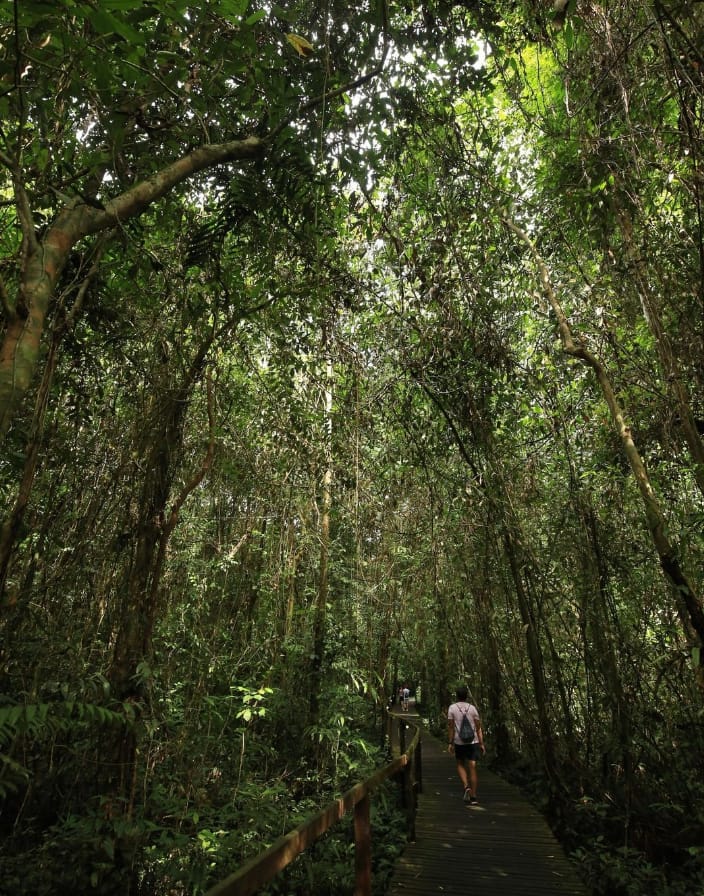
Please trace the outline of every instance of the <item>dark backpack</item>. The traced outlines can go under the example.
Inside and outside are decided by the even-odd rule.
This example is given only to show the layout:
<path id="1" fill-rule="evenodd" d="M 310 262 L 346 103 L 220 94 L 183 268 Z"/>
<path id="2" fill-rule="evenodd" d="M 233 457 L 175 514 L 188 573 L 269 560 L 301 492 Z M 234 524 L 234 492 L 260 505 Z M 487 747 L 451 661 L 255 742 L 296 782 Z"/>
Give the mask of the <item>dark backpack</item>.
<path id="1" fill-rule="evenodd" d="M 466 711 L 461 711 L 463 716 L 459 731 L 459 738 L 465 743 L 472 743 L 475 738 L 475 733 L 472 721 L 468 718 L 469 707 Z"/>

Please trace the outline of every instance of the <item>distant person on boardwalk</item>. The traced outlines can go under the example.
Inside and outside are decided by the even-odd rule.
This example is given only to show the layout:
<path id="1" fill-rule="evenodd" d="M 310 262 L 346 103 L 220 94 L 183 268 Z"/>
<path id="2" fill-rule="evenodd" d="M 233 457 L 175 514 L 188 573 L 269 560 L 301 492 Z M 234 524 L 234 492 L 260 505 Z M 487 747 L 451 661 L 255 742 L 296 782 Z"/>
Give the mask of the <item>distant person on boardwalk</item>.
<path id="1" fill-rule="evenodd" d="M 468 688 L 464 685 L 457 688 L 456 695 L 456 702 L 449 706 L 447 719 L 448 751 L 455 754 L 457 771 L 464 790 L 464 800 L 470 805 L 478 805 L 476 762 L 485 751 L 481 722 L 477 708 L 468 701 Z M 471 726 L 471 732 L 464 721 L 465 717 Z"/>
<path id="2" fill-rule="evenodd" d="M 402 696 L 402 705 L 404 711 L 408 711 L 409 705 L 410 689 L 406 686 L 404 686 Z"/>

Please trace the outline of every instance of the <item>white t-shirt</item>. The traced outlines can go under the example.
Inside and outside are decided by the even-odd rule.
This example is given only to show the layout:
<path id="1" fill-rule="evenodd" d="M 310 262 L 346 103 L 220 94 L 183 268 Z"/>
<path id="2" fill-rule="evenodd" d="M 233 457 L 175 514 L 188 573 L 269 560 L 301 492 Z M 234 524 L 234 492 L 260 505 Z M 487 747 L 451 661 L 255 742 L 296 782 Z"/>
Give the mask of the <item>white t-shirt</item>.
<path id="1" fill-rule="evenodd" d="M 477 724 L 480 719 L 478 711 L 475 706 L 464 701 L 451 704 L 448 710 L 448 721 L 454 721 L 454 744 L 464 744 L 459 735 L 460 728 L 463 716 L 466 713 L 474 728 L 475 736 L 472 743 L 478 743 Z"/>

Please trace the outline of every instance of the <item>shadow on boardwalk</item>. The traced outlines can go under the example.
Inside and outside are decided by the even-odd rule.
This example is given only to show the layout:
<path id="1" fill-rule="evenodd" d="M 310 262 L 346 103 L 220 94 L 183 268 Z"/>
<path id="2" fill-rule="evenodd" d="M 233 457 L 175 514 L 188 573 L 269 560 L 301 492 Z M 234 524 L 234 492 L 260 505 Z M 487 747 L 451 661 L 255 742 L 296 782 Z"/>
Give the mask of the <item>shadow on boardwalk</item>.
<path id="1" fill-rule="evenodd" d="M 423 792 L 419 795 L 415 842 L 409 843 L 398 861 L 388 892 L 391 896 L 405 896 L 439 894 L 446 896 L 509 896 L 588 896 L 590 891 L 579 881 L 576 871 L 565 855 L 542 816 L 523 798 L 519 791 L 479 764 L 479 806 L 469 807 L 464 804 L 454 758 L 447 751 L 446 744 L 422 732 Z M 412 710 L 407 716 L 415 719 Z"/>

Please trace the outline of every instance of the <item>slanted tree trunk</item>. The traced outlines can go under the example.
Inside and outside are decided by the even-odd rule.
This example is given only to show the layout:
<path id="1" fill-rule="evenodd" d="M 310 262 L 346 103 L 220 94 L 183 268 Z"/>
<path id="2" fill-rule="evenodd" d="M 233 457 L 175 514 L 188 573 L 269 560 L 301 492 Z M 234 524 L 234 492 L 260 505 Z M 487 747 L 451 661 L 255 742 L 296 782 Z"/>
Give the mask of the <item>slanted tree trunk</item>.
<path id="1" fill-rule="evenodd" d="M 103 239 L 97 246 L 92 263 L 76 292 L 74 300 L 68 313 L 62 313 L 54 325 L 40 383 L 38 389 L 30 431 L 26 446 L 24 467 L 15 501 L 0 526 L 0 610 L 6 598 L 5 590 L 9 568 L 18 533 L 21 527 L 31 495 L 35 479 L 40 448 L 43 441 L 46 416 L 50 393 L 65 334 L 71 330 L 83 306 L 84 299 L 90 285 L 98 271 L 107 241 Z"/>
<path id="2" fill-rule="evenodd" d="M 635 478 L 643 503 L 646 522 L 659 558 L 661 567 L 672 587 L 677 605 L 684 607 L 700 649 L 704 642 L 704 609 L 701 598 L 683 569 L 675 547 L 669 539 L 665 516 L 652 487 L 644 462 L 637 448 L 612 384 L 601 361 L 578 340 L 573 335 L 570 325 L 553 288 L 547 266 L 527 233 L 513 221 L 504 218 L 504 223 L 528 248 L 538 269 L 544 294 L 557 320 L 557 326 L 563 350 L 567 354 L 582 361 L 594 372 L 603 397 L 608 407 L 625 456 Z M 685 633 L 690 635 L 685 622 Z"/>
<path id="3" fill-rule="evenodd" d="M 558 424 L 569 470 L 571 502 L 583 537 L 577 540 L 577 558 L 589 587 L 583 601 L 582 622 L 586 671 L 603 682 L 604 693 L 611 715 L 610 731 L 615 734 L 620 754 L 615 764 L 623 768 L 626 791 L 631 787 L 633 766 L 632 757 L 631 714 L 624 692 L 617 654 L 618 646 L 613 615 L 609 610 L 608 574 L 598 530 L 597 516 L 588 492 L 584 488 L 578 476 L 568 434 L 567 425 L 560 415 Z M 591 727 L 587 726 L 585 737 L 585 751 L 588 760 L 593 758 L 593 740 Z M 587 706 L 586 718 L 593 718 Z"/>
<path id="4" fill-rule="evenodd" d="M 690 454 L 694 478 L 700 493 L 704 496 L 704 444 L 697 427 L 690 401 L 671 342 L 665 328 L 657 299 L 650 287 L 650 282 L 645 266 L 644 253 L 636 247 L 633 232 L 633 224 L 629 213 L 619 205 L 616 209 L 626 254 L 629 261 L 629 269 L 632 273 L 645 319 L 653 335 L 660 362 L 664 375 L 663 379 L 673 400 L 682 434 Z"/>

